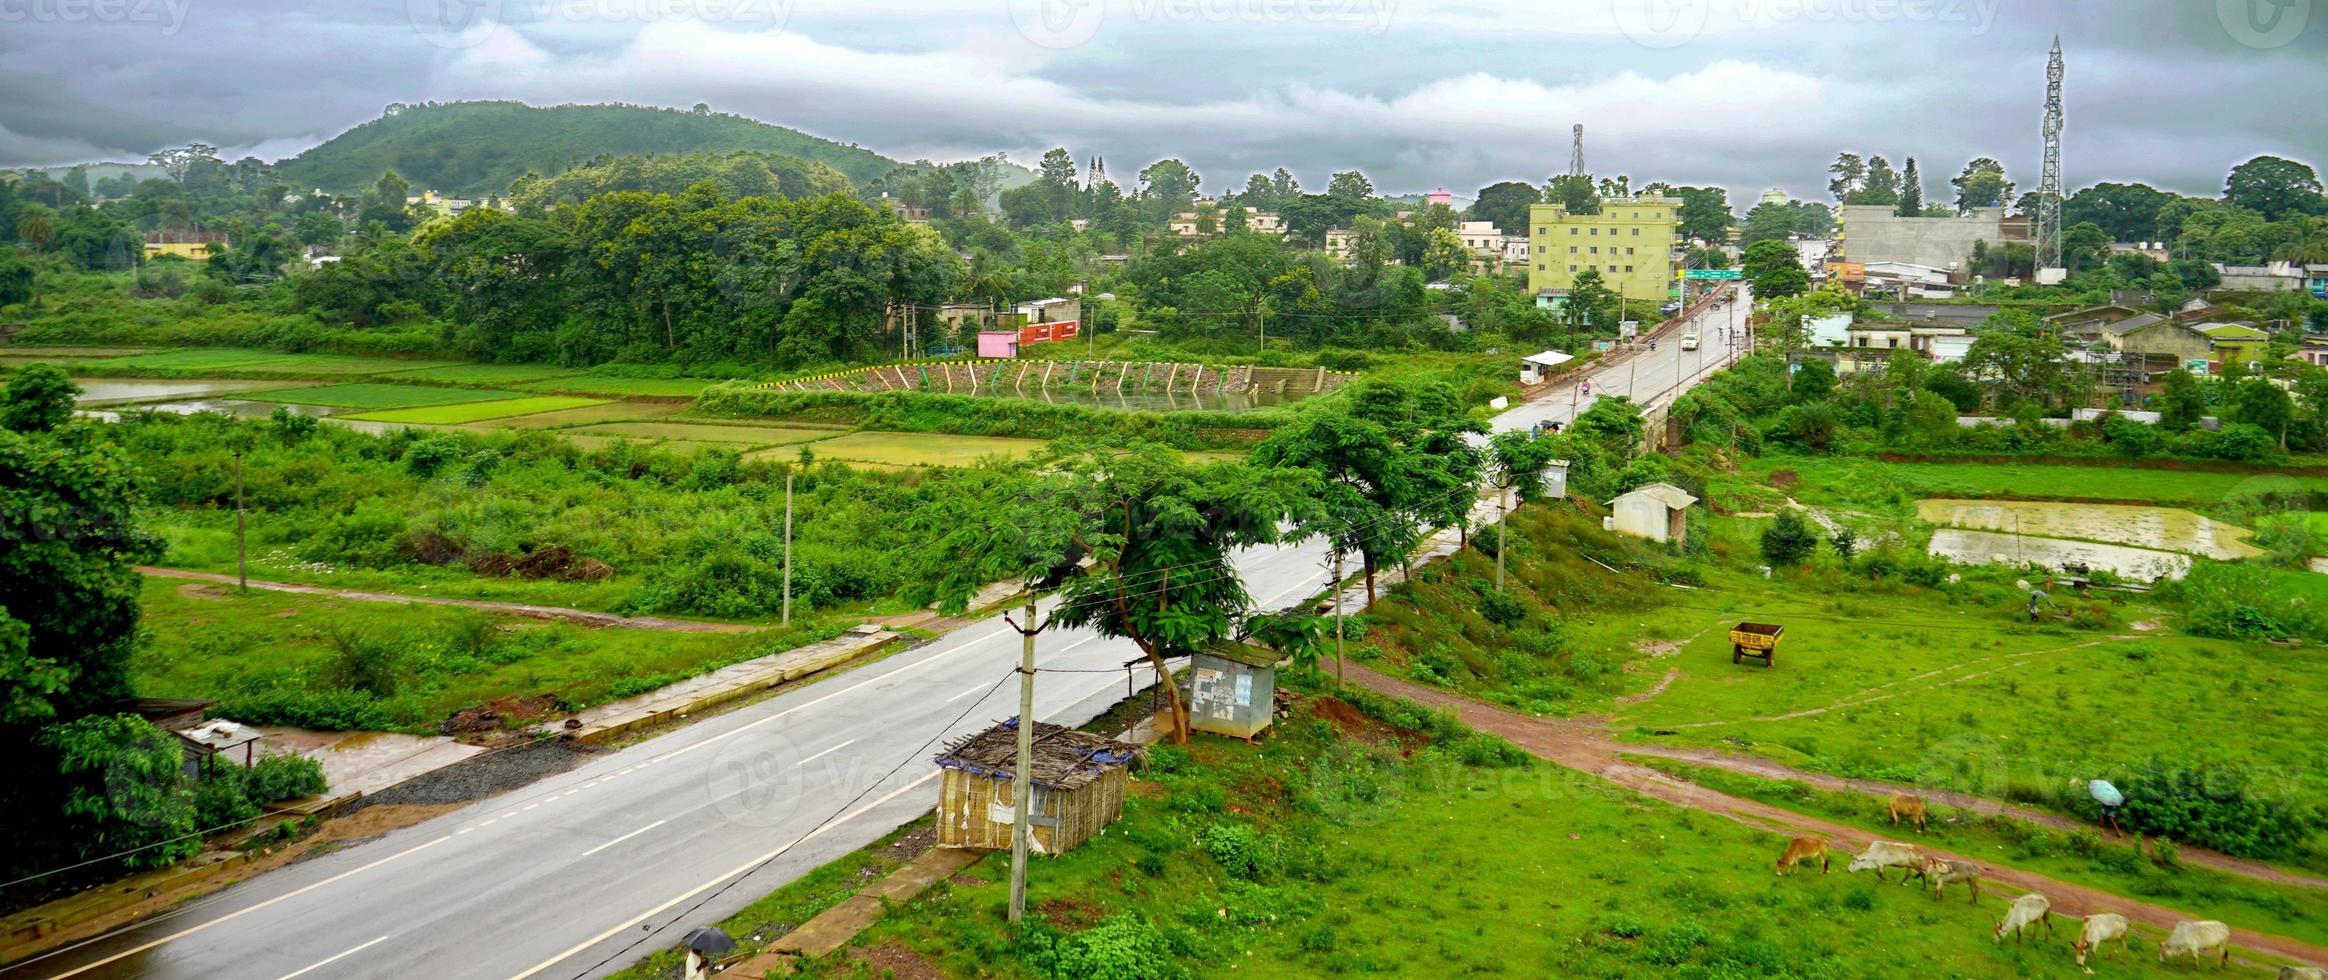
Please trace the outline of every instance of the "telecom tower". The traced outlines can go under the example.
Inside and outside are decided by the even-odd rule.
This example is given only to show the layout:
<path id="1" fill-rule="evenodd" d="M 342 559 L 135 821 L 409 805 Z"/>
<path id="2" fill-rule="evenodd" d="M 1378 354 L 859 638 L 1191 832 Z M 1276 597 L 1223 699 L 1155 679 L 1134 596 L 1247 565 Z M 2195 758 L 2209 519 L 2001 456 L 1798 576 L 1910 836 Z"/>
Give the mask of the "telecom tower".
<path id="1" fill-rule="evenodd" d="M 2033 229 L 2036 270 L 2061 267 L 2062 259 L 2060 207 L 2063 195 L 2060 154 L 2064 117 L 2062 89 L 2064 66 L 2060 38 L 2056 35 L 2047 67 L 2048 88 L 2043 133 L 2043 167 L 2041 183 L 2037 193 L 2037 209 Z"/>
<path id="2" fill-rule="evenodd" d="M 1586 175 L 1583 152 L 1583 139 L 1584 125 L 1575 123 L 1572 130 L 1572 157 L 1569 175 L 1573 177 L 1581 177 Z"/>

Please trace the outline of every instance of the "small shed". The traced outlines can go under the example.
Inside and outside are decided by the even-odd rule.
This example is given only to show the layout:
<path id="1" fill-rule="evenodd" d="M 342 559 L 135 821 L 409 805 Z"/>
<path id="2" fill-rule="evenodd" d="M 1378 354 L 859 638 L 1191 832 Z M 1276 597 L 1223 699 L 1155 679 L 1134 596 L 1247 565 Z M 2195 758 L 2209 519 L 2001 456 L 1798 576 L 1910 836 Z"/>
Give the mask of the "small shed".
<path id="1" fill-rule="evenodd" d="M 977 335 L 977 352 L 979 357 L 988 358 L 1016 358 L 1019 345 L 1019 333 L 1013 329 L 1002 331 L 980 331 Z"/>
<path id="2" fill-rule="evenodd" d="M 1057 855 L 1089 839 L 1121 816 L 1128 780 L 1127 766 L 1140 750 L 1137 746 L 1058 725 L 1036 722 L 1033 735 L 1030 849 L 1036 853 Z M 939 847 L 1009 849 L 1019 794 L 1013 784 L 1017 761 L 1017 718 L 955 741 L 935 758 L 943 773 L 937 823 Z"/>
<path id="3" fill-rule="evenodd" d="M 1274 673 L 1282 655 L 1275 650 L 1256 644 L 1230 641 L 1195 653 L 1185 680 L 1191 729 L 1250 740 L 1270 725 L 1274 711 Z"/>
<path id="4" fill-rule="evenodd" d="M 1688 508 L 1698 502 L 1697 498 L 1670 484 L 1653 482 L 1615 498 L 1611 505 L 1610 529 L 1622 534 L 1660 542 L 1680 542 L 1686 538 L 1686 515 Z"/>
<path id="5" fill-rule="evenodd" d="M 1523 385 L 1534 385 L 1542 383 L 1549 371 L 1573 359 L 1571 355 L 1551 350 L 1546 350 L 1535 354 L 1526 356 L 1521 359 L 1520 380 Z"/>
<path id="6" fill-rule="evenodd" d="M 176 732 L 186 756 L 187 773 L 199 777 L 205 775 L 223 758 L 227 763 L 247 768 L 255 764 L 265 734 L 255 728 L 223 719 L 215 719 Z"/>

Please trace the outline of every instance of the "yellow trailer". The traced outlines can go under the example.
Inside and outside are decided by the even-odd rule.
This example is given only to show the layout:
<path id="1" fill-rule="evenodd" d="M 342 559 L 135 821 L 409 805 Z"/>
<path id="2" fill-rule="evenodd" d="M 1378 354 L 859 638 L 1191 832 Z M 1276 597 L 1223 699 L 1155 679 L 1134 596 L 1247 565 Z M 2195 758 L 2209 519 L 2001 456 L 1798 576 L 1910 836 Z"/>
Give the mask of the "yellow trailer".
<path id="1" fill-rule="evenodd" d="M 1741 664 L 1748 658 L 1759 658 L 1766 668 L 1771 666 L 1784 628 L 1782 625 L 1742 622 L 1728 632 L 1733 645 L 1733 664 Z"/>

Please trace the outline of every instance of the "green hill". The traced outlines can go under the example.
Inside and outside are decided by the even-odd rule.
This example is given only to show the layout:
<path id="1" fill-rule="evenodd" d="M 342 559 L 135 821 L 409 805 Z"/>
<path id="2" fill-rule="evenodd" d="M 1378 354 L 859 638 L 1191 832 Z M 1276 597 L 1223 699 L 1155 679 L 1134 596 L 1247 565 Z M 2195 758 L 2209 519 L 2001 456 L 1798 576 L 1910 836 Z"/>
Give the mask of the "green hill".
<path id="1" fill-rule="evenodd" d="M 277 165 L 277 171 L 292 187 L 317 187 L 340 193 L 358 191 L 393 169 L 415 189 L 435 189 L 450 195 L 477 197 L 504 193 L 512 181 L 530 170 L 549 177 L 604 155 L 755 152 L 781 154 L 828 166 L 860 184 L 886 173 L 898 163 L 872 151 L 731 114 L 616 104 L 534 107 L 506 100 L 392 106 L 382 118 L 367 122 Z"/>

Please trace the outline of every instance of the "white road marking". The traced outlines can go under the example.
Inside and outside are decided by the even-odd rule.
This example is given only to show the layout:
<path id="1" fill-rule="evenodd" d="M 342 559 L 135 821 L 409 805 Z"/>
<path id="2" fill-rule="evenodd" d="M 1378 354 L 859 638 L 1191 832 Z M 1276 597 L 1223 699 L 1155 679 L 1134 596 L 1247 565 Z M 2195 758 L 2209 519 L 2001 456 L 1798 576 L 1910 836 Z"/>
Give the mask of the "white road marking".
<path id="1" fill-rule="evenodd" d="M 206 922 L 56 975 L 52 980 L 62 980 L 135 955 L 259 910 L 429 848 L 451 839 L 451 835 L 446 835 L 275 897 L 243 908 Z"/>
<path id="2" fill-rule="evenodd" d="M 951 703 L 964 697 L 984 691 L 990 691 L 996 689 L 990 681 L 974 686 L 946 699 L 944 703 Z"/>
<path id="3" fill-rule="evenodd" d="M 801 760 L 800 765 L 804 766 L 809 762 L 842 749 L 854 743 L 858 739 L 850 739 Z"/>
<path id="4" fill-rule="evenodd" d="M 729 879 L 752 871 L 759 865 L 780 855 L 792 847 L 821 835 L 854 819 L 936 778 L 940 771 L 934 771 L 829 823 L 822 825 L 766 854 L 746 862 L 648 910 L 514 975 L 512 980 L 524 980 L 631 928 Z"/>
<path id="5" fill-rule="evenodd" d="M 667 823 L 667 819 L 657 821 L 583 852 L 582 857 L 587 857 Z"/>
<path id="6" fill-rule="evenodd" d="M 384 935 L 372 940 L 285 975 L 280 980 L 290 980 L 347 957 L 386 940 L 389 936 Z"/>

